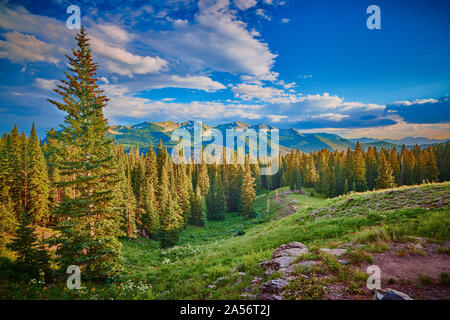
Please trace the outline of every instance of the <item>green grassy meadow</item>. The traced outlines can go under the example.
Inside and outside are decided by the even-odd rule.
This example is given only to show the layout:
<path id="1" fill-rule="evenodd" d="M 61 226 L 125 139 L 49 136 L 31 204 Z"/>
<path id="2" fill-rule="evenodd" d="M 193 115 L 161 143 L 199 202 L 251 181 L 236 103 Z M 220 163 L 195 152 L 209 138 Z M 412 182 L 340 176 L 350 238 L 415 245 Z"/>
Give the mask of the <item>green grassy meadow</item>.
<path id="1" fill-rule="evenodd" d="M 252 293 L 251 281 L 256 277 L 264 278 L 262 269 L 257 263 L 270 259 L 273 252 L 279 245 L 294 241 L 303 242 L 313 253 L 324 246 L 332 248 L 350 241 L 366 245 L 363 255 L 378 250 L 380 241 L 401 241 L 413 235 L 438 241 L 450 240 L 450 212 L 449 207 L 450 183 L 446 182 L 361 193 L 353 193 L 329 200 L 317 193 L 311 196 L 311 190 L 306 189 L 306 194 L 288 193 L 286 188 L 259 195 L 254 205 L 258 216 L 251 220 L 246 220 L 236 213 L 227 214 L 225 221 L 208 222 L 205 228 L 189 226 L 182 232 L 179 243 L 184 244 L 167 249 L 161 249 L 156 241 L 144 239 L 122 240 L 122 248 L 124 273 L 116 281 L 105 283 L 84 283 L 81 290 L 65 290 L 65 277 L 60 282 L 46 283 L 37 279 L 32 283 L 25 284 L 8 279 L 8 261 L 5 257 L 0 261 L 2 270 L 0 292 L 0 299 L 241 299 L 245 288 Z M 357 259 L 362 251 L 351 253 Z M 297 297 L 294 290 L 293 298 Z"/>

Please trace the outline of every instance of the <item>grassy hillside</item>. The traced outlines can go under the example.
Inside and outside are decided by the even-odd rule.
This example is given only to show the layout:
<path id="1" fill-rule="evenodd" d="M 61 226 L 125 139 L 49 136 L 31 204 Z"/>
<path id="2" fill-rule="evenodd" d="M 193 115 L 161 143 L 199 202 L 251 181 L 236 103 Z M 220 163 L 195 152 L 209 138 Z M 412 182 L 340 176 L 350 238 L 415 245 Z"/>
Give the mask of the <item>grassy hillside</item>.
<path id="1" fill-rule="evenodd" d="M 264 270 L 257 264 L 271 258 L 273 252 L 279 245 L 294 241 L 303 242 L 311 252 L 310 259 L 321 259 L 321 268 L 332 270 L 328 286 L 342 282 L 347 294 L 361 294 L 366 275 L 353 269 L 362 263 L 373 261 L 375 253 L 389 250 L 391 241 L 402 242 L 415 241 L 413 237 L 421 237 L 430 243 L 438 244 L 443 256 L 448 260 L 448 247 L 450 220 L 449 208 L 450 194 L 450 182 L 398 188 L 374 192 L 356 193 L 328 200 L 319 195 L 311 196 L 311 189 L 304 194 L 291 193 L 284 188 L 269 193 L 269 210 L 267 210 L 267 195 L 260 195 L 255 203 L 257 216 L 253 221 L 245 220 L 237 214 L 228 214 L 224 222 L 209 222 L 206 228 L 188 226 L 181 236 L 181 245 L 168 249 L 160 249 L 155 241 L 142 239 L 122 241 L 123 265 L 126 271 L 123 277 L 113 284 L 94 284 L 84 283 L 85 289 L 75 292 L 64 291 L 64 282 L 50 285 L 46 290 L 42 290 L 42 285 L 34 284 L 28 287 L 25 292 L 16 285 L 7 281 L 0 284 L 0 298 L 20 298 L 27 297 L 97 299 L 101 298 L 172 299 L 244 299 L 243 292 L 251 296 L 259 292 L 254 280 L 265 281 L 277 277 L 276 273 L 269 276 L 264 275 Z M 291 282 L 286 298 L 303 299 L 324 298 L 323 283 L 310 276 L 306 284 L 299 278 Z M 321 255 L 318 248 L 333 248 L 349 243 L 360 243 L 355 247 L 348 247 L 346 257 L 354 265 L 344 266 L 338 264 L 334 258 Z M 324 269 L 317 268 L 308 272 L 325 272 Z M 440 280 L 432 279 L 432 284 Z"/>
<path id="2" fill-rule="evenodd" d="M 148 279 L 153 284 L 155 297 L 165 299 L 239 299 L 245 288 L 251 287 L 251 281 L 256 277 L 262 277 L 263 270 L 258 266 L 259 262 L 270 258 L 274 249 L 281 244 L 293 241 L 300 241 L 313 249 L 364 238 L 370 238 L 372 233 L 382 232 L 387 238 L 392 237 L 398 239 L 409 235 L 449 240 L 450 217 L 448 207 L 450 196 L 450 183 L 413 187 L 407 187 L 385 191 L 354 194 L 330 200 L 326 200 L 308 195 L 290 194 L 285 195 L 286 200 L 278 203 L 275 199 L 275 192 L 270 193 L 272 204 L 268 214 L 264 213 L 267 202 L 265 196 L 260 196 L 255 205 L 259 213 L 255 224 L 251 225 L 233 215 L 227 217 L 228 228 L 221 229 L 221 236 L 214 241 L 203 241 L 189 227 L 185 234 L 191 235 L 192 241 L 188 245 L 173 248 L 167 251 L 161 251 L 159 258 L 150 253 L 141 253 L 140 258 L 136 258 L 137 252 L 142 252 L 142 247 L 150 243 L 124 243 L 125 255 L 128 267 L 132 269 L 129 276 L 136 280 Z M 410 209 L 400 209 L 400 201 L 391 202 L 397 192 L 404 198 L 416 200 L 421 191 L 425 196 L 424 202 L 410 201 L 405 205 Z M 292 200 L 298 201 L 298 211 L 284 218 L 279 219 L 279 212 L 292 204 Z M 319 219 L 310 214 L 315 211 L 319 215 L 329 208 L 337 207 L 335 214 L 330 212 L 328 217 Z M 239 237 L 230 237 L 237 227 L 245 229 L 246 235 Z M 375 201 L 384 207 L 377 212 L 372 211 Z M 147 270 L 149 261 L 155 267 L 151 270 Z M 216 228 L 213 224 L 207 228 Z M 228 238 L 224 236 L 227 230 Z"/>

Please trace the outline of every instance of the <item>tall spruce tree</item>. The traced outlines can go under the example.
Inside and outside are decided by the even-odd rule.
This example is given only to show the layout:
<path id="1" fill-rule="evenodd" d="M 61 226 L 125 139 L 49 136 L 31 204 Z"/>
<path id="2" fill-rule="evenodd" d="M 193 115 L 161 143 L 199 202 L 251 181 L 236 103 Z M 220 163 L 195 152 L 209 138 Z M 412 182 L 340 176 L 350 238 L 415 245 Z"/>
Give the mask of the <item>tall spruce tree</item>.
<path id="1" fill-rule="evenodd" d="M 388 161 L 387 161 L 384 153 L 381 153 L 378 160 L 378 171 L 376 183 L 376 188 L 378 189 L 382 189 L 395 187 L 395 182 L 394 180 L 393 171 Z"/>
<path id="2" fill-rule="evenodd" d="M 202 162 L 198 167 L 197 181 L 197 185 L 199 186 L 202 193 L 202 197 L 206 195 L 209 189 L 210 184 L 206 162 L 202 156 Z"/>
<path id="3" fill-rule="evenodd" d="M 141 224 L 144 230 L 146 235 L 150 236 L 154 236 L 158 233 L 160 221 L 159 214 L 155 205 L 155 195 L 153 186 L 148 178 L 142 186 L 143 192 L 142 191 L 143 196 L 142 200 L 143 204 L 143 212 L 141 218 Z"/>
<path id="4" fill-rule="evenodd" d="M 203 203 L 203 198 L 201 194 L 201 191 L 199 186 L 197 186 L 196 191 L 196 192 L 191 195 L 191 214 L 189 220 L 190 223 L 194 225 L 203 227 L 206 223 L 206 216 Z"/>
<path id="5" fill-rule="evenodd" d="M 226 198 L 224 189 L 223 184 L 218 174 L 216 174 L 206 196 L 207 218 L 209 220 L 225 220 L 226 204 Z"/>
<path id="6" fill-rule="evenodd" d="M 366 156 L 366 176 L 367 186 L 369 190 L 373 190 L 374 189 L 376 185 L 377 169 L 377 163 L 376 159 L 375 154 L 371 146 L 369 146 Z"/>
<path id="7" fill-rule="evenodd" d="M 113 200 L 119 173 L 113 150 L 113 142 L 106 137 L 107 121 L 104 117 L 103 110 L 108 100 L 96 83 L 97 64 L 93 62 L 89 42 L 83 26 L 76 36 L 77 48 L 72 50 L 73 57 L 66 55 L 69 67 L 65 79 L 60 81 L 55 92 L 62 97 L 62 102 L 48 100 L 66 114 L 61 133 L 56 131 L 53 138 L 60 141 L 62 158 L 58 164 L 62 174 L 69 179 L 59 184 L 72 189 L 72 198 L 65 197 L 55 210 L 61 221 L 58 225 L 59 235 L 53 239 L 57 246 L 56 254 L 60 267 L 64 270 L 70 265 L 79 265 L 85 277 L 100 278 L 108 278 L 117 275 L 121 268 L 119 262 L 121 244 L 117 238 L 120 234 L 120 209 Z"/>
<path id="8" fill-rule="evenodd" d="M 352 154 L 352 166 L 351 168 L 354 179 L 356 186 L 356 191 L 364 191 L 367 189 L 366 174 L 366 167 L 364 157 L 364 153 L 361 144 L 357 141 L 354 152 Z"/>
<path id="9" fill-rule="evenodd" d="M 16 212 L 21 212 L 25 209 L 24 198 L 25 193 L 24 190 L 25 182 L 24 175 L 25 177 L 24 164 L 24 148 L 22 139 L 19 133 L 16 124 L 8 136 L 6 149 L 7 147 L 9 165 L 11 170 L 10 184 L 10 192 L 14 207 Z"/>
<path id="10" fill-rule="evenodd" d="M 3 185 L 0 190 L 0 255 L 2 255 L 4 251 L 7 241 L 7 235 L 13 233 L 17 225 L 17 219 L 13 204 L 10 198 L 9 192 L 9 188 L 7 185 Z"/>
<path id="11" fill-rule="evenodd" d="M 437 163 L 435 155 L 433 151 L 428 148 L 424 150 L 424 164 L 423 162 L 424 170 L 424 179 L 428 182 L 437 182 L 438 180 L 439 174 L 439 170 L 437 166 Z"/>
<path id="12" fill-rule="evenodd" d="M 159 237 L 162 247 L 169 247 L 174 245 L 177 243 L 179 234 L 182 228 L 181 223 L 184 217 L 180 216 L 181 210 L 177 202 L 176 192 L 172 192 L 174 189 L 174 185 L 172 165 L 170 162 L 166 162 L 166 165 L 161 168 L 161 180 L 159 188 L 160 202 L 160 220 Z"/>
<path id="13" fill-rule="evenodd" d="M 31 133 L 28 142 L 28 168 L 27 172 L 28 180 L 28 192 L 27 210 L 29 213 L 34 224 L 45 225 L 49 222 L 49 218 L 50 214 L 49 209 L 49 197 L 50 189 L 47 166 L 40 143 L 37 136 L 34 123 L 33 122 Z"/>
<path id="14" fill-rule="evenodd" d="M 244 172 L 241 190 L 241 202 L 242 200 L 241 209 L 241 213 L 244 217 L 248 218 L 252 218 L 256 215 L 253 207 L 253 204 L 256 198 L 255 186 L 254 179 L 251 173 L 250 167 L 247 162 L 244 167 Z"/>
<path id="15" fill-rule="evenodd" d="M 50 257 L 47 251 L 36 235 L 34 226 L 32 224 L 31 219 L 28 213 L 23 213 L 19 215 L 19 224 L 12 242 L 7 244 L 8 249 L 14 251 L 17 255 L 16 263 L 18 268 L 21 272 L 26 274 L 30 277 L 37 277 L 41 271 L 48 276 L 50 271 Z"/>

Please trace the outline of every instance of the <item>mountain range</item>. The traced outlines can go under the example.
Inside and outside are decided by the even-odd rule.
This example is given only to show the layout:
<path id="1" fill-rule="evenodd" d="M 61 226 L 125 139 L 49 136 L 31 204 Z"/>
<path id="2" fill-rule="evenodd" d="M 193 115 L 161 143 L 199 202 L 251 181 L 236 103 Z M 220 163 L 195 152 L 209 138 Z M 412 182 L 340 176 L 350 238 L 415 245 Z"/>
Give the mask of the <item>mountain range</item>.
<path id="1" fill-rule="evenodd" d="M 398 148 L 404 145 L 408 147 L 416 145 L 429 145 L 449 141 L 445 140 L 431 139 L 423 137 L 407 137 L 399 140 L 391 139 L 379 139 L 363 137 L 356 139 L 346 139 L 336 134 L 324 133 L 302 133 L 297 129 L 292 128 L 288 129 L 279 129 L 279 144 L 281 153 L 291 152 L 289 150 L 300 148 L 303 152 L 316 151 L 326 148 L 332 151 L 336 150 L 340 151 L 355 147 L 357 141 L 359 141 L 365 150 L 370 146 L 380 148 L 385 148 L 389 149 L 394 147 Z M 146 152 L 151 141 L 155 148 L 160 140 L 170 150 L 177 144 L 170 141 L 172 132 L 177 129 L 185 129 L 192 133 L 194 126 L 194 121 L 179 122 L 165 121 L 163 122 L 143 122 L 138 124 L 125 126 L 121 125 L 113 125 L 109 127 L 108 135 L 118 143 L 123 144 L 126 150 L 138 144 L 141 151 Z M 266 124 L 252 125 L 236 121 L 235 122 L 220 124 L 212 127 L 202 123 L 202 134 L 207 136 L 209 130 L 213 128 L 221 131 L 224 136 L 227 129 L 253 129 L 258 132 L 261 129 L 276 129 Z M 208 145 L 208 141 L 203 143 Z"/>

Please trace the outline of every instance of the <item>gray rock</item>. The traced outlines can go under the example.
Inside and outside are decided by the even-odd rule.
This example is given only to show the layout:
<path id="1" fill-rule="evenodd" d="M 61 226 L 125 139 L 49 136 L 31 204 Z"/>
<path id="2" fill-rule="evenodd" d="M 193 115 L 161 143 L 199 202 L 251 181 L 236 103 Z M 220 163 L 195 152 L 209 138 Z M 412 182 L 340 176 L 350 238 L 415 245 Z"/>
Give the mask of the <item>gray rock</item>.
<path id="1" fill-rule="evenodd" d="M 279 246 L 275 251 L 280 250 L 280 251 L 293 248 L 298 248 L 303 249 L 307 248 L 303 243 L 297 242 L 289 242 L 291 243 L 284 244 Z"/>
<path id="2" fill-rule="evenodd" d="M 397 291 L 393 289 L 386 289 L 386 293 L 384 293 L 384 294 L 377 291 L 376 292 L 375 300 L 413 300 L 410 296 L 402 292 Z"/>
<path id="3" fill-rule="evenodd" d="M 347 251 L 344 249 L 335 249 L 321 248 L 320 251 L 324 253 L 336 256 L 340 256 L 344 254 Z"/>
<path id="4" fill-rule="evenodd" d="M 290 248 L 288 249 L 281 250 L 277 249 L 273 254 L 273 258 L 277 258 L 285 256 L 297 257 L 307 253 L 310 251 L 306 248 Z"/>
<path id="5" fill-rule="evenodd" d="M 339 259 L 337 260 L 340 264 L 344 264 L 345 265 L 349 264 L 349 261 L 345 259 Z"/>
<path id="6" fill-rule="evenodd" d="M 270 270 L 279 270 L 279 269 L 288 267 L 289 265 L 293 263 L 294 259 L 294 257 L 288 256 L 283 256 L 278 258 L 266 261 L 259 264 L 265 271 Z"/>
<path id="7" fill-rule="evenodd" d="M 311 260 L 308 260 L 304 261 L 290 265 L 289 267 L 285 269 L 285 273 L 288 274 L 289 274 L 293 273 L 297 266 L 306 267 L 306 268 L 310 268 L 318 263 L 318 262 Z"/>
<path id="8" fill-rule="evenodd" d="M 266 282 L 261 285 L 260 290 L 261 295 L 276 295 L 282 293 L 283 289 L 287 286 L 288 282 L 286 280 L 279 278 L 272 280 Z"/>

